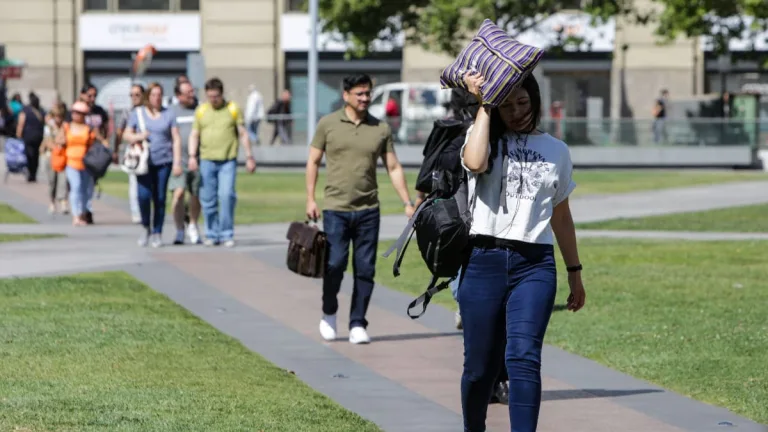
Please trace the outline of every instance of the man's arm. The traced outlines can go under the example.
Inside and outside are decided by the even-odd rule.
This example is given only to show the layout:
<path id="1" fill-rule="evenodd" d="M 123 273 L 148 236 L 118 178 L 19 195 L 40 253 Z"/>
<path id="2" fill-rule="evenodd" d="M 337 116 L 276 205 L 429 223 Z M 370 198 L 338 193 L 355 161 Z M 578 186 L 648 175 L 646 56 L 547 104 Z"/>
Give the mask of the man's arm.
<path id="1" fill-rule="evenodd" d="M 310 147 L 308 159 L 306 166 L 306 182 L 307 202 L 316 202 L 316 185 L 320 166 L 324 153 L 324 151 L 314 147 Z"/>
<path id="2" fill-rule="evenodd" d="M 413 208 L 413 204 L 410 197 L 404 170 L 394 151 L 384 153 L 382 157 L 384 164 L 386 167 L 391 181 L 395 190 L 407 209 L 408 207 Z"/>
<path id="3" fill-rule="evenodd" d="M 237 128 L 240 142 L 242 146 L 246 156 L 249 160 L 253 158 L 253 156 L 249 136 L 248 132 L 243 124 L 238 124 Z"/>
<path id="4" fill-rule="evenodd" d="M 200 134 L 198 130 L 193 128 L 190 132 L 188 140 L 188 156 L 191 158 L 197 158 L 199 149 L 198 147 Z"/>

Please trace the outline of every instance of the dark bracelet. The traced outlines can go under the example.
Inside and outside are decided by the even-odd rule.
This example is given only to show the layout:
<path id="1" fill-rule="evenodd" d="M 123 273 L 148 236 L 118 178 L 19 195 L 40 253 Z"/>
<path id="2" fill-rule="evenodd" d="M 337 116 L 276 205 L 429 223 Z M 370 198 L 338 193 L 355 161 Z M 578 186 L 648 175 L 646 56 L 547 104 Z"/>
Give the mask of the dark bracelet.
<path id="1" fill-rule="evenodd" d="M 567 272 L 572 273 L 578 272 L 582 270 L 583 268 L 582 264 L 578 264 L 578 265 L 566 267 Z"/>

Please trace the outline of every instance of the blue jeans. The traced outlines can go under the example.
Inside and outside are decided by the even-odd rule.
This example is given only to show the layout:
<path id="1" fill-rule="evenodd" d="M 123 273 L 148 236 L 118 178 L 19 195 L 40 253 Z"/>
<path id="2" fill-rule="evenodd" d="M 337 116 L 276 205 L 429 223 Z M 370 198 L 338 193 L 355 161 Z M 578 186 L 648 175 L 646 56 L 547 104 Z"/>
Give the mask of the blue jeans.
<path id="1" fill-rule="evenodd" d="M 465 357 L 461 386 L 461 393 L 465 432 L 484 432 L 488 404 L 495 383 L 504 362 L 509 376 L 509 413 L 512 432 L 534 432 L 537 427 L 541 398 L 541 352 L 545 334 L 553 308 L 557 282 L 553 246 L 518 242 L 514 249 L 495 248 L 487 249 L 477 247 L 473 249 L 458 295 L 463 325 Z"/>
<path id="2" fill-rule="evenodd" d="M 458 302 L 458 295 L 459 285 L 461 281 L 462 275 L 462 269 L 460 269 L 457 275 L 456 279 L 455 279 L 449 284 L 450 290 L 451 288 L 452 295 L 455 301 Z"/>
<path id="3" fill-rule="evenodd" d="M 145 228 L 150 229 L 150 214 L 153 213 L 151 220 L 151 229 L 153 234 L 162 234 L 166 208 L 167 187 L 172 169 L 172 163 L 157 165 L 150 164 L 149 169 L 147 174 L 136 176 L 138 191 L 138 200 L 142 223 Z"/>
<path id="4" fill-rule="evenodd" d="M 205 224 L 205 235 L 207 239 L 215 242 L 232 240 L 234 236 L 234 213 L 237 199 L 235 189 L 237 163 L 235 159 L 226 161 L 200 160 L 200 200 L 203 212 Z"/>
<path id="5" fill-rule="evenodd" d="M 69 198 L 72 214 L 75 216 L 82 216 L 86 210 L 93 211 L 87 205 L 93 193 L 94 186 L 94 182 L 93 178 L 87 170 L 80 170 L 67 166 L 65 170 L 66 175 L 70 188 Z"/>
<path id="6" fill-rule="evenodd" d="M 353 274 L 354 278 L 353 293 L 350 308 L 350 329 L 354 327 L 367 327 L 368 323 L 365 318 L 374 287 L 375 268 L 380 224 L 380 208 L 374 208 L 358 211 L 323 211 L 323 228 L 327 236 L 328 246 L 328 261 L 323 283 L 322 310 L 325 315 L 335 315 L 338 309 L 337 295 L 340 289 L 344 274 L 348 265 L 350 240 L 353 246 Z"/>

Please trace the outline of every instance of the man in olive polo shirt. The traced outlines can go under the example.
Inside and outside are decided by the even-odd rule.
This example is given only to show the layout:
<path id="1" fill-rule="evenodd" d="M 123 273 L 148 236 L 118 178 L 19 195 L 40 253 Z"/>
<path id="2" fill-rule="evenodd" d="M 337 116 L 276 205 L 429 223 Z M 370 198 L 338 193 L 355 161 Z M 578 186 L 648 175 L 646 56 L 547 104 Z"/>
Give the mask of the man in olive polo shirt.
<path id="1" fill-rule="evenodd" d="M 246 166 L 249 172 L 253 173 L 256 167 L 243 117 L 237 104 L 231 101 L 227 102 L 223 96 L 223 83 L 217 78 L 213 78 L 205 83 L 205 91 L 208 102 L 200 105 L 196 110 L 188 145 L 190 171 L 200 170 L 200 201 L 205 222 L 205 246 L 213 246 L 222 243 L 227 247 L 234 247 L 234 214 L 236 202 L 235 188 L 237 168 L 238 139 L 242 145 L 247 158 Z M 200 160 L 198 164 L 198 148 Z"/>
<path id="2" fill-rule="evenodd" d="M 409 194 L 403 169 L 394 151 L 391 129 L 388 125 L 368 113 L 371 98 L 372 80 L 365 73 L 346 77 L 343 81 L 343 98 L 346 104 L 343 108 L 322 118 L 318 124 L 310 149 L 306 170 L 307 205 L 306 212 L 308 219 L 317 220 L 321 213 L 315 199 L 315 188 L 320 164 L 325 154 L 327 171 L 323 216 L 323 227 L 328 239 L 328 262 L 323 283 L 322 311 L 323 315 L 319 328 L 323 339 L 332 340 L 336 338 L 336 313 L 338 309 L 337 297 L 348 262 L 350 240 L 353 246 L 354 287 L 350 310 L 349 341 L 355 344 L 371 342 L 366 330 L 368 323 L 365 318 L 374 285 L 376 256 L 379 235 L 380 217 L 376 171 L 377 159 L 382 159 L 395 189 L 404 204 L 406 217 L 410 217 L 414 210 Z"/>

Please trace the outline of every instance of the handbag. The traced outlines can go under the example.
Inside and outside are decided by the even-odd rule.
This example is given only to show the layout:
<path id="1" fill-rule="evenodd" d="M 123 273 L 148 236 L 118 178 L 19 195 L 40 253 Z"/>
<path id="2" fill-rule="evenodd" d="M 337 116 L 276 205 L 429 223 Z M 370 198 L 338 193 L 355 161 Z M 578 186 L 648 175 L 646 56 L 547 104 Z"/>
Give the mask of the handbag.
<path id="1" fill-rule="evenodd" d="M 145 140 L 140 143 L 131 143 L 126 148 L 121 166 L 122 171 L 135 175 L 144 175 L 148 173 L 149 165 L 149 143 Z M 142 133 L 146 131 L 146 126 L 143 113 L 143 107 L 138 107 L 136 111 L 139 129 Z"/>
<path id="2" fill-rule="evenodd" d="M 288 248 L 286 261 L 288 269 L 293 272 L 300 275 L 313 278 L 322 278 L 325 272 L 327 252 L 327 235 L 315 225 L 308 222 L 293 222 L 289 227 L 287 234 L 287 238 L 290 242 Z"/>
<path id="3" fill-rule="evenodd" d="M 67 162 L 66 152 L 66 148 L 64 146 L 60 146 L 56 145 L 50 152 L 50 162 L 52 170 L 57 173 L 63 172 L 65 170 Z"/>

